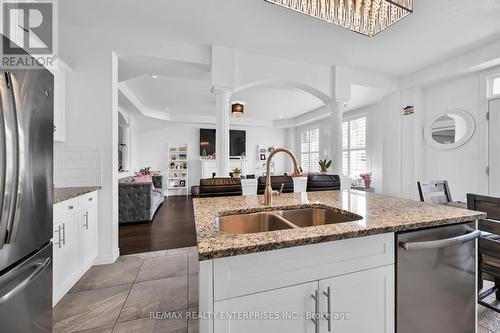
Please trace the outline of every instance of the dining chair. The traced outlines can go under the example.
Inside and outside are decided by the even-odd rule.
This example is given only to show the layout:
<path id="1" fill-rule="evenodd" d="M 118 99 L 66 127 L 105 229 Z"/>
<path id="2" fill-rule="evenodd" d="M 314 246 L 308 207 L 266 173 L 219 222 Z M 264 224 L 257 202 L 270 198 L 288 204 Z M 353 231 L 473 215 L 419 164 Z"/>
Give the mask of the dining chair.
<path id="1" fill-rule="evenodd" d="M 420 199 L 423 202 L 438 204 L 444 204 L 452 201 L 451 194 L 446 180 L 442 180 L 438 181 L 429 181 L 425 182 L 418 181 L 417 183 Z"/>
<path id="2" fill-rule="evenodd" d="M 494 286 L 480 293 L 478 297 L 478 303 L 500 313 L 500 307 L 494 305 L 485 301 L 487 297 L 494 293 L 497 301 L 500 301 L 500 198 L 486 196 L 474 194 L 467 194 L 467 205 L 468 209 L 483 212 L 487 214 L 487 219 L 478 220 L 478 228 L 481 232 L 478 244 L 478 290 L 483 289 L 483 280 L 494 281 Z"/>

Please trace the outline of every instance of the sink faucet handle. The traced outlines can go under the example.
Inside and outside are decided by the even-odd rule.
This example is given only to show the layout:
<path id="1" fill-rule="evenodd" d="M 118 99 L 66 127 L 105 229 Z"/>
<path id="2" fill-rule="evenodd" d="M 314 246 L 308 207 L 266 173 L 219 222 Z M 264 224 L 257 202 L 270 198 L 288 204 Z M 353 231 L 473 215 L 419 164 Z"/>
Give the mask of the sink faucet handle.
<path id="1" fill-rule="evenodd" d="M 281 195 L 283 191 L 284 185 L 286 184 L 282 183 L 279 191 L 279 195 Z"/>

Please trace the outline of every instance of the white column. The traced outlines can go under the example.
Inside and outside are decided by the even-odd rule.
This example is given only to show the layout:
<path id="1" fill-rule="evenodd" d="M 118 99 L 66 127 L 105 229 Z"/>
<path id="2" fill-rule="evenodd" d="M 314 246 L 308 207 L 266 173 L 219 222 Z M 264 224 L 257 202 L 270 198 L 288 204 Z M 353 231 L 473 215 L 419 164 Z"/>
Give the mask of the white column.
<path id="1" fill-rule="evenodd" d="M 216 172 L 218 177 L 229 177 L 229 157 L 230 153 L 229 146 L 229 127 L 230 105 L 230 99 L 231 93 L 229 89 L 225 88 L 214 87 L 213 92 L 216 97 L 216 164 L 217 170 Z"/>
<path id="2" fill-rule="evenodd" d="M 330 105 L 331 109 L 330 124 L 331 122 L 331 136 L 329 154 L 328 158 L 332 160 L 332 167 L 331 172 L 334 174 L 342 175 L 342 120 L 341 109 L 340 107 L 341 103 L 334 102 Z"/>

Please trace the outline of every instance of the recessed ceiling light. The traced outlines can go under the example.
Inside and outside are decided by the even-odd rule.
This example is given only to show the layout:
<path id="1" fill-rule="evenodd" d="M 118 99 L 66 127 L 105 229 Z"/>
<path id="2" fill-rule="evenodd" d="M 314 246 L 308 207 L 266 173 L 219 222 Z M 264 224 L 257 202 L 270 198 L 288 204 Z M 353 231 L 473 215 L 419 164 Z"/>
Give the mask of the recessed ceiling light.
<path id="1" fill-rule="evenodd" d="M 151 75 L 151 77 L 155 79 L 159 78 L 159 75 Z"/>

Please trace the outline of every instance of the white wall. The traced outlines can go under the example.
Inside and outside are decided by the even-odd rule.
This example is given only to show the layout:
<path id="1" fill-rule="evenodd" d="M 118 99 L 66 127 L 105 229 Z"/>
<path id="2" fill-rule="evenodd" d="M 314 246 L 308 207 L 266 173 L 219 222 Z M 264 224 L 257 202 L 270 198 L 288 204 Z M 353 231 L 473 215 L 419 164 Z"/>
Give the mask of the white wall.
<path id="1" fill-rule="evenodd" d="M 117 217 L 117 203 L 113 199 L 116 191 L 114 184 L 114 174 L 117 167 L 117 119 L 117 113 L 113 111 L 112 85 L 113 79 L 113 55 L 107 40 L 104 40 L 99 32 L 91 29 L 83 29 L 61 24 L 59 30 L 60 44 L 60 55 L 73 69 L 67 76 L 66 143 L 56 144 L 58 154 L 74 151 L 74 147 L 99 147 L 101 156 L 102 186 L 99 197 L 99 241 L 98 252 L 99 260 L 111 262 L 118 256 Z M 59 178 L 58 169 L 54 177 Z"/>
<path id="2" fill-rule="evenodd" d="M 374 176 L 374 182 L 377 192 L 414 199 L 418 199 L 416 180 L 448 180 L 453 200 L 465 200 L 467 193 L 484 193 L 485 167 L 481 157 L 487 149 L 484 143 L 484 133 L 479 130 L 484 127 L 485 120 L 481 115 L 481 99 L 484 95 L 480 88 L 484 86 L 482 73 L 478 72 L 423 88 L 411 89 L 389 95 L 381 102 L 355 112 L 366 112 L 369 117 L 368 124 L 368 137 L 372 172 Z M 425 142 L 423 132 L 425 123 L 453 109 L 462 109 L 471 114 L 476 123 L 476 131 L 471 139 L 463 146 L 450 150 L 441 150 L 433 148 Z M 402 108 L 407 105 L 415 105 L 415 114 L 410 116 L 402 116 Z"/>
<path id="3" fill-rule="evenodd" d="M 425 144 L 423 149 L 424 159 L 423 177 L 427 180 L 440 179 L 447 179 L 454 200 L 465 200 L 466 193 L 478 193 L 482 192 L 481 184 L 485 174 L 480 158 L 480 152 L 487 148 L 481 145 L 481 134 L 477 130 L 472 138 L 463 146 L 450 150 L 439 150 Z M 430 121 L 439 115 L 456 108 L 462 109 L 471 114 L 476 122 L 486 121 L 480 118 L 480 74 L 473 74 L 424 89 L 425 122 Z"/>
<path id="4" fill-rule="evenodd" d="M 60 57 L 73 69 L 67 76 L 66 141 L 60 145 L 60 152 L 72 151 L 73 147 L 100 147 L 101 156 L 102 186 L 99 196 L 98 229 L 98 263 L 113 262 L 118 256 L 118 152 L 116 148 L 118 144 L 118 92 L 114 85 L 118 78 L 118 65 L 116 53 L 134 54 L 139 50 L 145 55 L 196 62 L 209 60 L 209 47 L 196 46 L 173 42 L 161 42 L 144 35 L 122 34 L 118 31 L 108 31 L 104 29 L 95 29 L 91 27 L 71 25 L 61 22 L 59 26 L 59 40 Z M 71 2 L 60 2 L 60 14 L 71 9 Z"/>
<path id="5" fill-rule="evenodd" d="M 189 186 L 198 185 L 201 177 L 201 167 L 199 147 L 199 128 L 212 128 L 206 125 L 175 123 L 163 121 L 142 117 L 138 122 L 138 154 L 137 165 L 139 169 L 149 165 L 154 170 L 158 170 L 162 171 L 166 169 L 168 146 L 180 146 L 188 143 L 189 150 L 188 154 L 189 164 Z M 244 173 L 257 174 L 257 145 L 262 145 L 278 147 L 285 146 L 285 130 L 272 128 L 258 127 L 254 127 L 230 126 L 230 129 L 240 129 L 246 131 L 247 170 L 243 170 Z M 276 173 L 282 173 L 289 170 L 285 166 L 286 156 L 282 154 L 276 155 Z"/>

